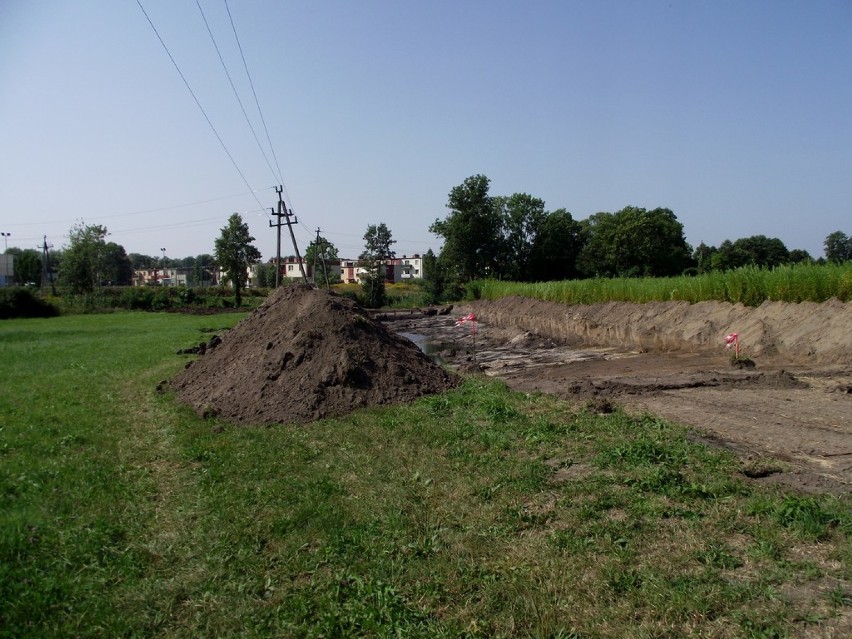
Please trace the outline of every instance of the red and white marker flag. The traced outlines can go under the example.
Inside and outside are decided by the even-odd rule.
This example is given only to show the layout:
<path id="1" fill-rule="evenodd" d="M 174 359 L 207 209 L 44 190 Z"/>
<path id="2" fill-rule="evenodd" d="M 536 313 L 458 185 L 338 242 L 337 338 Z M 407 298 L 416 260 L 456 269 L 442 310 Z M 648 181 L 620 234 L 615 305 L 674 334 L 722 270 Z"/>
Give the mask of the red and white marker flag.
<path id="1" fill-rule="evenodd" d="M 724 341 L 726 345 L 724 349 L 728 350 L 733 347 L 735 349 L 735 353 L 738 357 L 739 348 L 738 347 L 738 333 L 734 332 L 724 337 Z"/>
<path id="2" fill-rule="evenodd" d="M 457 319 L 455 323 L 456 326 L 461 326 L 467 322 L 471 322 L 472 328 L 472 332 L 475 336 L 476 330 L 476 318 L 474 314 L 470 312 L 470 314 L 462 316 Z"/>

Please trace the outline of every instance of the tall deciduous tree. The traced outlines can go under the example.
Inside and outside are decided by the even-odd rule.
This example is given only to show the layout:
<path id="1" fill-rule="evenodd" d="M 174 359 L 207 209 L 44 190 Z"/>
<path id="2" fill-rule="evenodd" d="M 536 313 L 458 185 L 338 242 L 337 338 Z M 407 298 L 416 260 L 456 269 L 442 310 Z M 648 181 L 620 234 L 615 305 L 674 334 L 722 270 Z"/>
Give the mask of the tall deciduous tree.
<path id="1" fill-rule="evenodd" d="M 107 251 L 107 245 L 104 238 L 108 235 L 106 227 L 98 225 L 87 225 L 82 220 L 69 230 L 69 246 L 64 250 L 59 272 L 59 279 L 61 284 L 69 288 L 74 294 L 92 292 L 99 286 L 106 263 Z"/>
<path id="2" fill-rule="evenodd" d="M 824 243 L 826 259 L 830 262 L 837 263 L 842 263 L 852 259 L 852 238 L 840 231 L 835 231 L 827 236 Z"/>
<path id="3" fill-rule="evenodd" d="M 229 218 L 227 225 L 221 229 L 221 236 L 215 240 L 215 257 L 217 264 L 225 271 L 225 276 L 231 283 L 235 293 L 235 306 L 240 307 L 242 298 L 241 293 L 247 282 L 249 267 L 259 261 L 261 257 L 259 250 L 251 244 L 256 239 L 250 235 L 249 228 L 238 213 L 234 213 Z"/>
<path id="4" fill-rule="evenodd" d="M 530 262 L 534 245 L 546 217 L 543 200 L 524 193 L 517 193 L 507 197 L 494 197 L 491 204 L 501 221 L 502 239 L 497 265 L 497 275 L 515 281 L 525 281 L 530 279 Z"/>
<path id="5" fill-rule="evenodd" d="M 629 206 L 615 213 L 597 213 L 587 220 L 589 240 L 582 250 L 578 262 L 583 272 L 590 276 L 667 276 L 678 275 L 691 264 L 691 250 L 684 237 L 682 225 L 671 210 L 659 207 L 650 211 L 643 208 Z"/>
<path id="6" fill-rule="evenodd" d="M 305 262 L 312 267 L 315 283 L 322 284 L 328 283 L 331 284 L 338 282 L 340 279 L 338 272 L 332 269 L 329 262 L 334 261 L 339 259 L 339 253 L 336 247 L 324 237 L 320 236 L 309 244 L 305 252 Z"/>
<path id="7" fill-rule="evenodd" d="M 533 281 L 542 281 L 559 280 L 576 278 L 578 274 L 576 263 L 585 241 L 585 235 L 582 224 L 574 219 L 566 209 L 561 208 L 546 215 L 532 244 L 530 258 L 528 278 Z"/>
<path id="8" fill-rule="evenodd" d="M 702 241 L 695 249 L 692 256 L 693 260 L 696 264 L 696 272 L 701 274 L 710 272 L 713 268 L 712 260 L 713 255 L 717 253 L 719 249 L 707 245 Z"/>
<path id="9" fill-rule="evenodd" d="M 365 249 L 359 257 L 366 269 L 366 274 L 362 279 L 362 287 L 368 307 L 377 308 L 382 306 L 385 301 L 386 261 L 392 258 L 396 255 L 391 246 L 397 242 L 392 239 L 392 234 L 384 222 L 377 225 L 369 225 L 364 236 Z"/>
<path id="10" fill-rule="evenodd" d="M 711 259 L 713 270 L 728 270 L 748 266 L 754 266 L 771 268 L 790 262 L 790 253 L 782 241 L 777 238 L 768 238 L 762 234 L 745 238 L 741 238 L 734 241 L 726 240 L 720 245 L 718 250 L 712 254 Z"/>
<path id="11" fill-rule="evenodd" d="M 474 175 L 452 189 L 449 195 L 447 207 L 451 210 L 445 220 L 436 220 L 430 227 L 429 231 L 445 240 L 440 256 L 441 261 L 456 272 L 457 276 L 464 281 L 468 281 L 493 274 L 502 245 L 501 230 L 502 219 L 492 204 L 492 199 L 489 193 L 490 180 L 485 175 Z"/>

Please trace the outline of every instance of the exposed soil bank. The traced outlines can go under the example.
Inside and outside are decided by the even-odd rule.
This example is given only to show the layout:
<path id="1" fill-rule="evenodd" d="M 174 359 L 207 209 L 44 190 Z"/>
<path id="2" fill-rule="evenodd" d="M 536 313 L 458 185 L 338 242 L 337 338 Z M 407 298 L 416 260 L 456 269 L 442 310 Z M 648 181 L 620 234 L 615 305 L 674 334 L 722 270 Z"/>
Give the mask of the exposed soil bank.
<path id="1" fill-rule="evenodd" d="M 743 472 L 759 481 L 783 483 L 806 491 L 848 492 L 852 484 L 852 304 L 832 300 L 823 304 L 766 303 L 757 308 L 713 302 L 690 305 L 682 302 L 641 304 L 613 303 L 588 306 L 569 306 L 516 297 L 495 301 L 479 301 L 454 308 L 454 317 L 392 322 L 391 327 L 418 340 L 428 350 L 436 350 L 448 365 L 502 378 L 516 390 L 551 394 L 592 405 L 616 404 L 631 412 L 648 412 L 693 427 L 699 439 L 734 450 L 743 456 Z M 733 368 L 722 339 L 730 332 L 738 332 L 744 352 L 755 360 L 756 368 Z M 475 347 L 470 325 L 455 326 L 455 317 L 473 312 L 478 318 Z"/>
<path id="2" fill-rule="evenodd" d="M 717 352 L 726 333 L 738 332 L 743 349 L 749 356 L 803 364 L 842 364 L 852 362 L 852 304 L 833 300 L 820 304 L 810 303 L 792 304 L 780 302 L 767 302 L 756 308 L 719 302 L 652 302 L 644 304 L 617 302 L 586 306 L 570 306 L 518 297 L 511 297 L 496 301 L 478 301 L 467 306 L 481 320 L 498 327 L 527 331 L 571 345 L 604 347 L 646 352 Z"/>

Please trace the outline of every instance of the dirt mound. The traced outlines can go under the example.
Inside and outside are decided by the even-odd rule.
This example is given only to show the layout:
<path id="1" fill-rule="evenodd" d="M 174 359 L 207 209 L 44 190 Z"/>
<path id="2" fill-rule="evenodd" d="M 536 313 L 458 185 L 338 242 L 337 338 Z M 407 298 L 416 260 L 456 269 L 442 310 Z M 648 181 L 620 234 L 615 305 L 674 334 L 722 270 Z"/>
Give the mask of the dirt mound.
<path id="1" fill-rule="evenodd" d="M 468 305 L 463 312 L 474 312 L 481 319 L 496 326 L 532 332 L 570 345 L 618 348 L 644 352 L 719 352 L 725 334 L 737 331 L 743 352 L 749 356 L 812 364 L 845 364 L 852 360 L 852 303 L 844 303 L 834 299 L 822 304 L 767 302 L 755 308 L 720 302 L 653 302 L 642 304 L 619 302 L 582 306 L 561 304 L 511 296 L 494 302 L 481 300 Z"/>
<path id="2" fill-rule="evenodd" d="M 406 402 L 426 394 L 441 392 L 458 384 L 457 378 L 435 364 L 407 339 L 396 335 L 374 320 L 356 303 L 338 295 L 298 284 L 280 289 L 269 297 L 265 303 L 223 337 L 222 342 L 189 365 L 169 383 L 179 399 L 195 408 L 199 414 L 221 416 L 237 423 L 256 424 L 303 422 L 345 414 L 359 407 Z"/>

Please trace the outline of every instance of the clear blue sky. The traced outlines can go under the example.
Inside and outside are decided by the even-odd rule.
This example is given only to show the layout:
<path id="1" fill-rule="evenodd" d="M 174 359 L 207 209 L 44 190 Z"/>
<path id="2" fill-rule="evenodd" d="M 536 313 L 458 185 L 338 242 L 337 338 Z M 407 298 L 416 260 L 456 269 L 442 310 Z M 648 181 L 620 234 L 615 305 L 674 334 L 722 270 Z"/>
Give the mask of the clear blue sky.
<path id="1" fill-rule="evenodd" d="M 318 226 L 345 258 L 360 254 L 367 224 L 384 222 L 392 230 L 398 255 L 439 249 L 440 241 L 427 230 L 436 218 L 445 218 L 448 191 L 474 173 L 490 177 L 494 196 L 525 192 L 544 199 L 547 209 L 567 208 L 576 219 L 629 206 L 672 208 L 692 245 L 763 234 L 822 257 L 824 237 L 837 229 L 852 235 L 852 2 L 848 0 L 597 1 L 229 0 L 229 5 L 280 167 L 289 204 L 299 219 L 297 237 L 302 251 Z M 243 214 L 265 259 L 275 255 L 275 236 L 261 208 L 275 206 L 277 178 L 264 159 L 241 112 L 194 0 L 141 1 L 245 178 L 241 177 L 196 105 L 135 0 L 1 0 L 0 5 L 0 230 L 10 233 L 9 246 L 36 247 L 44 236 L 61 248 L 75 219 L 104 225 L 128 252 L 183 257 L 209 251 L 231 212 Z M 200 3 L 250 118 L 272 161 L 223 0 Z"/>

